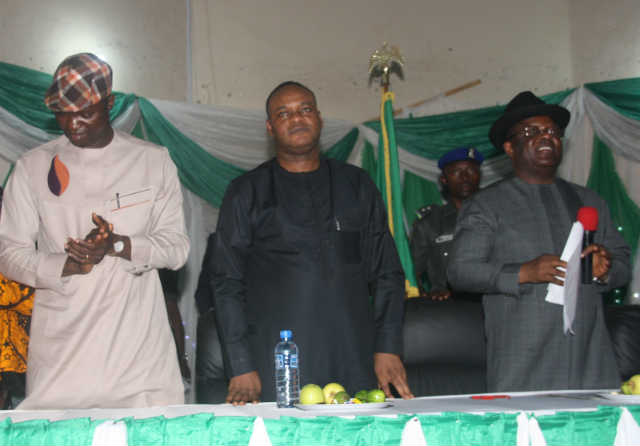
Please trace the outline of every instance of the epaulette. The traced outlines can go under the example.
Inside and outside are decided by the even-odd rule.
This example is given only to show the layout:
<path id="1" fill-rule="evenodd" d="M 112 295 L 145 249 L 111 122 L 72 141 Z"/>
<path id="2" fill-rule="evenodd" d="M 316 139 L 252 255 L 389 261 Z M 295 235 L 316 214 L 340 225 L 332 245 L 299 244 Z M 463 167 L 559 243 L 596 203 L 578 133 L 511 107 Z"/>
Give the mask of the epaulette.
<path id="1" fill-rule="evenodd" d="M 426 216 L 430 214 L 433 208 L 433 205 L 429 205 L 421 207 L 417 210 L 416 211 L 416 216 L 418 220 L 422 219 Z"/>

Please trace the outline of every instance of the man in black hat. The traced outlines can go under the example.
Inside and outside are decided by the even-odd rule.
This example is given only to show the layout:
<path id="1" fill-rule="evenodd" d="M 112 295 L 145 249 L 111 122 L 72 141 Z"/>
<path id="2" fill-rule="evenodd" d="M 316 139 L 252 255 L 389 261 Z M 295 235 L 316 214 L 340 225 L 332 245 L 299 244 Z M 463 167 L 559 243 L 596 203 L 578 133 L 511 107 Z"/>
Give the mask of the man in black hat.
<path id="1" fill-rule="evenodd" d="M 478 191 L 480 180 L 480 166 L 484 159 L 482 154 L 472 147 L 459 147 L 444 154 L 438 161 L 438 166 L 442 172 L 439 178 L 443 196 L 448 202 L 443 205 L 430 205 L 420 208 L 417 212 L 417 217 L 413 224 L 410 246 L 416 277 L 420 280 L 425 275 L 430 285 L 429 291 L 425 295 L 433 300 L 447 300 L 451 295 L 451 291 L 447 282 L 446 271 L 458 213 L 463 201 Z M 456 293 L 456 298 L 479 300 L 479 295 L 473 293 Z"/>
<path id="2" fill-rule="evenodd" d="M 515 176 L 483 190 L 464 203 L 459 216 L 448 274 L 449 280 L 455 288 L 483 293 L 487 347 L 487 378 L 489 392 L 532 390 L 603 388 L 619 387 L 620 379 L 602 311 L 602 293 L 626 283 L 630 277 L 629 248 L 613 224 L 606 203 L 593 191 L 557 178 L 556 172 L 562 158 L 562 137 L 570 117 L 569 111 L 562 107 L 545 103 L 530 92 L 521 92 L 507 105 L 504 115 L 493 124 L 488 137 L 497 148 L 502 148 L 512 161 Z M 593 282 L 579 286 L 573 334 L 563 334 L 563 307 L 545 301 L 549 282 L 563 286 L 565 262 L 559 259 L 578 210 L 582 205 L 598 208 L 600 223 L 595 235 L 595 243 L 584 250 L 583 255 L 593 253 Z"/>

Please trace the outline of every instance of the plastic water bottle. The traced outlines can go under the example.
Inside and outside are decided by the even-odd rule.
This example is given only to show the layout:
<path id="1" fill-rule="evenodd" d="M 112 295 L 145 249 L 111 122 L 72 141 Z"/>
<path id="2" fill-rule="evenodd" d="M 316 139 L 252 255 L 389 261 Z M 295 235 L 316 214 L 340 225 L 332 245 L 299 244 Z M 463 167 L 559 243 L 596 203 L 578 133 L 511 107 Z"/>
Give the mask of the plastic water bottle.
<path id="1" fill-rule="evenodd" d="M 275 373 L 276 401 L 278 407 L 293 407 L 294 404 L 299 402 L 299 395 L 300 391 L 299 382 L 299 362 L 298 349 L 296 345 L 292 340 L 292 334 L 291 330 L 282 330 L 280 333 L 280 342 L 276 345 L 274 353 L 275 359 Z"/>

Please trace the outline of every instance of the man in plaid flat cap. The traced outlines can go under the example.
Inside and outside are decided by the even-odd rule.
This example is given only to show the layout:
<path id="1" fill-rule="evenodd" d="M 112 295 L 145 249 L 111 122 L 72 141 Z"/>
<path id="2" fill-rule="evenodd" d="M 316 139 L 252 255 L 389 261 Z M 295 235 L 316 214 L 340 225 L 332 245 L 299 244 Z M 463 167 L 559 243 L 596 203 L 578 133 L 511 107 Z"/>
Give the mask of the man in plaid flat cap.
<path id="1" fill-rule="evenodd" d="M 179 269 L 184 263 L 190 248 L 185 231 L 181 191 L 176 169 L 166 149 L 113 129 L 108 118 L 113 104 L 111 67 L 93 54 L 83 53 L 68 57 L 58 67 L 45 99 L 64 135 L 28 152 L 18 160 L 7 186 L 0 225 L 0 271 L 7 276 L 37 289 L 31 326 L 27 376 L 27 397 L 19 407 L 23 409 L 47 409 L 105 407 L 140 407 L 184 403 L 183 387 L 157 269 L 162 268 Z"/>

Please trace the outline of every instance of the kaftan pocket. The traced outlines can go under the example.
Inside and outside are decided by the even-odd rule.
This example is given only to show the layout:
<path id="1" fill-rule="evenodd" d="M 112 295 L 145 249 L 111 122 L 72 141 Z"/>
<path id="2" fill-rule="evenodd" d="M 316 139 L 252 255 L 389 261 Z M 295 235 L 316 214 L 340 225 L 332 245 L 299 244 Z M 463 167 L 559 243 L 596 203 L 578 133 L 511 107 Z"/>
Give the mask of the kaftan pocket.
<path id="1" fill-rule="evenodd" d="M 144 187 L 139 189 L 116 194 L 107 203 L 110 215 L 109 222 L 113 224 L 115 233 L 130 236 L 145 234 L 148 230 L 151 223 L 150 214 L 152 208 L 153 196 L 153 187 Z"/>
<path id="2" fill-rule="evenodd" d="M 332 233 L 333 235 L 335 245 L 336 253 L 340 262 L 344 264 L 358 264 L 362 262 L 361 247 L 361 241 L 360 232 L 356 231 L 337 231 Z"/>

